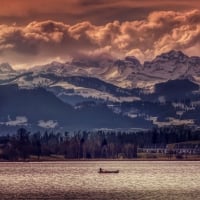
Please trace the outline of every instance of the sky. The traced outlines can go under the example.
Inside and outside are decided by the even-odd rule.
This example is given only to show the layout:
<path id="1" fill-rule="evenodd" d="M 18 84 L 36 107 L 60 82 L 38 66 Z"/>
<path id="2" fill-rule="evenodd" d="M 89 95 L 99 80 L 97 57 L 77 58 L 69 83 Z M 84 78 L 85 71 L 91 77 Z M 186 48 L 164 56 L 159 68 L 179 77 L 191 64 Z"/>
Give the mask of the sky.
<path id="1" fill-rule="evenodd" d="M 104 59 L 108 58 L 117 59 L 127 56 L 134 56 L 142 62 L 153 59 L 160 54 L 172 50 L 180 50 L 191 56 L 200 56 L 200 0 L 183 0 L 179 1 L 169 0 L 0 0 L 0 62 L 8 62 L 16 69 L 25 69 L 55 61 L 64 62 L 73 59 Z"/>

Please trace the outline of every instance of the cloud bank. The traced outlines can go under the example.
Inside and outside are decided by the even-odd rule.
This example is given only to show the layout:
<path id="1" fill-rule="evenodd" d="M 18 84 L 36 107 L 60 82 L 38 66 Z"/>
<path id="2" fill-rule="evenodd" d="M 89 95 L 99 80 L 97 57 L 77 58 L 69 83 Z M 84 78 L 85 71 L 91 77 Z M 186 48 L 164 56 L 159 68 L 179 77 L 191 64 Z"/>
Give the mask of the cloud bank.
<path id="1" fill-rule="evenodd" d="M 0 61 L 3 62 L 10 61 L 17 66 L 32 67 L 32 65 L 41 62 L 46 62 L 53 59 L 61 60 L 65 60 L 68 58 L 75 58 L 83 55 L 92 57 L 94 56 L 99 57 L 103 56 L 114 57 L 123 57 L 127 55 L 134 55 L 142 61 L 152 59 L 157 55 L 172 49 L 184 51 L 186 53 L 190 55 L 199 55 L 200 39 L 200 10 L 194 10 L 182 12 L 168 11 L 158 11 L 150 13 L 145 19 L 120 22 L 119 21 L 115 21 L 101 25 L 95 25 L 88 21 L 81 22 L 74 25 L 70 25 L 65 23 L 49 20 L 40 22 L 34 21 L 25 26 L 9 25 L 4 24 L 0 25 Z"/>
<path id="2" fill-rule="evenodd" d="M 0 0 L 0 23 L 2 22 L 11 23 L 15 22 L 21 24 L 27 23 L 36 20 L 44 21 L 50 19 L 57 21 L 62 21 L 66 23 L 73 24 L 84 21 L 90 21 L 94 24 L 102 25 L 111 21 L 118 20 L 121 22 L 129 20 L 141 19 L 148 15 L 150 12 L 158 10 L 173 10 L 177 11 L 196 8 L 200 10 L 200 5 L 199 0 L 183 0 L 179 1 L 169 0 L 165 1 L 155 0 L 108 0 L 110 1 L 104 0 L 41 0 Z"/>

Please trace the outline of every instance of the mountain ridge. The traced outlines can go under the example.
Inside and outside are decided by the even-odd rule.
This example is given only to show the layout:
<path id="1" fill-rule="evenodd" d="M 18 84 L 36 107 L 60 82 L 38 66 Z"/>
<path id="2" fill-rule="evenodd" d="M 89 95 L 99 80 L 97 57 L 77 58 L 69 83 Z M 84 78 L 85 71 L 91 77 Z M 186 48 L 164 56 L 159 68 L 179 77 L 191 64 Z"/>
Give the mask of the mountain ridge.
<path id="1" fill-rule="evenodd" d="M 70 62 L 63 63 L 54 61 L 51 63 L 45 65 L 37 66 L 27 70 L 27 72 L 32 72 L 36 74 L 45 73 L 53 73 L 59 76 L 75 76 L 94 77 L 123 88 L 147 88 L 156 84 L 156 83 L 163 82 L 169 80 L 191 77 L 193 78 L 193 80 L 200 83 L 200 57 L 196 56 L 189 57 L 180 51 L 173 50 L 168 52 L 161 54 L 157 56 L 151 61 L 147 61 L 142 64 L 140 62 L 136 57 L 132 56 L 128 56 L 123 59 L 116 59 L 95 60 L 88 58 L 77 60 L 79 59 L 74 59 Z M 1 71 L 1 64 L 0 69 Z"/>
<path id="2" fill-rule="evenodd" d="M 55 61 L 49 64 L 23 71 L 13 71 L 8 64 L 2 65 L 5 73 L 0 73 L 0 89 L 13 84 L 17 85 L 19 94 L 24 97 L 17 102 L 24 102 L 24 105 L 20 104 L 22 112 L 19 109 L 13 117 L 13 110 L 20 107 L 13 101 L 19 98 L 15 90 L 9 90 L 10 94 L 0 92 L 0 107 L 3 111 L 4 107 L 8 109 L 4 114 L 4 118 L 0 120 L 0 127 L 8 125 L 10 126 L 17 123 L 28 125 L 27 119 L 31 120 L 32 112 L 34 113 L 36 109 L 26 113 L 30 109 L 25 105 L 26 95 L 30 95 L 34 100 L 37 93 L 42 93 L 43 104 L 51 104 L 47 110 L 52 110 L 51 107 L 55 107 L 54 112 L 49 119 L 45 112 L 37 115 L 42 117 L 40 120 L 35 112 L 36 120 L 30 123 L 38 127 L 38 125 L 52 127 L 57 124 L 63 127 L 64 121 L 62 120 L 69 116 L 74 120 L 74 124 L 69 122 L 65 123 L 74 128 L 77 123 L 79 128 L 116 128 L 120 127 L 137 128 L 151 127 L 155 126 L 176 125 L 183 124 L 198 127 L 200 123 L 198 118 L 200 111 L 200 57 L 190 57 L 178 51 L 172 51 L 160 55 L 150 62 L 146 62 L 142 65 L 134 56 L 127 57 L 123 60 L 110 60 L 110 59 L 99 61 L 73 60 L 72 62 L 60 63 Z M 68 104 L 72 112 L 63 112 Z M 39 105 L 34 107 L 42 110 Z M 88 123 L 87 119 L 91 119 L 91 124 Z M 115 117 L 118 121 L 112 121 Z M 2 103 L 4 98 L 8 99 Z M 119 123 L 121 119 L 124 123 Z M 35 103 L 40 101 L 38 98 Z"/>

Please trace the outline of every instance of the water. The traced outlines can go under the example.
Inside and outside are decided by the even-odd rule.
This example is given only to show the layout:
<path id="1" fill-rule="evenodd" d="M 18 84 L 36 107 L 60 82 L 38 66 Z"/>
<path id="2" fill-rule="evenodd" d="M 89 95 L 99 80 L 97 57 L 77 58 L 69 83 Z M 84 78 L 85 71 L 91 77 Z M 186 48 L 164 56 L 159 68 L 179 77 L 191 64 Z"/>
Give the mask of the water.
<path id="1" fill-rule="evenodd" d="M 151 200 L 164 200 L 168 199 L 193 200 L 200 199 L 200 162 L 187 162 L 183 161 L 177 162 L 169 162 L 165 161 L 161 162 L 136 161 L 128 162 L 123 161 L 87 162 L 78 162 L 61 162 L 27 163 L 0 163 L 0 199 L 73 199 L 120 199 L 124 200 L 128 199 Z M 98 174 L 97 172 L 99 167 L 107 169 L 120 169 L 120 174 Z"/>

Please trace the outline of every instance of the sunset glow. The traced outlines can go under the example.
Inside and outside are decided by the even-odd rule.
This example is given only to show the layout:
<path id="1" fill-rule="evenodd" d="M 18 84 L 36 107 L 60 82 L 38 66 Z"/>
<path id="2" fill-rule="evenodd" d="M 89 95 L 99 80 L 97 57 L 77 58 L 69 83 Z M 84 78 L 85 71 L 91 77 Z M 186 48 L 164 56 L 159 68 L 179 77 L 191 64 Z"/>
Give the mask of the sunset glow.
<path id="1" fill-rule="evenodd" d="M 122 58 L 128 55 L 132 55 L 138 58 L 141 62 L 152 59 L 157 55 L 172 49 L 176 50 L 180 50 L 189 55 L 198 55 L 198 50 L 200 46 L 200 9 L 199 11 L 200 3 L 197 1 L 182 1 L 179 3 L 172 1 L 149 1 L 145 0 L 139 1 L 133 0 L 119 1 L 113 0 L 108 2 L 103 0 L 94 1 L 88 0 L 76 0 L 74 1 L 62 0 L 54 1 L 55 0 L 32 1 L 18 0 L 8 1 L 1 0 L 0 15 L 0 51 L 1 53 L 0 62 L 10 62 L 14 68 L 29 68 L 41 64 L 47 63 L 53 60 L 62 61 L 66 61 L 73 58 L 89 56 L 94 58 L 99 57 Z"/>

